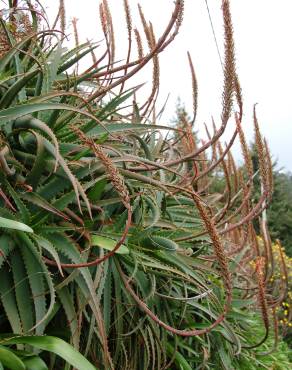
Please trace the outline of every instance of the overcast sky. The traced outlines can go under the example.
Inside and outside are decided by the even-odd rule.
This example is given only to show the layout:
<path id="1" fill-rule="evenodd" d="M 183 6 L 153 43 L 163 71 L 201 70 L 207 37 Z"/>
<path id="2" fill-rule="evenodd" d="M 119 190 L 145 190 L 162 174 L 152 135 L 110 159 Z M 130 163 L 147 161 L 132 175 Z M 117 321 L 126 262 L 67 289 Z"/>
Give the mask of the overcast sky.
<path id="1" fill-rule="evenodd" d="M 292 0 L 231 0 L 231 6 L 234 28 L 238 72 L 243 90 L 245 114 L 243 123 L 249 139 L 252 140 L 252 105 L 258 102 L 258 117 L 262 130 L 268 141 L 275 159 L 278 158 L 278 164 L 292 172 L 292 96 L 291 92 L 292 82 L 292 53 L 291 49 L 292 27 L 291 17 L 292 11 Z M 191 113 L 191 84 L 186 54 L 187 49 L 192 55 L 199 86 L 199 108 L 197 126 L 200 130 L 203 122 L 209 122 L 212 114 L 219 124 L 223 76 L 206 7 L 205 0 L 185 0 L 185 9 L 183 26 L 177 38 L 161 55 L 161 87 L 160 99 L 161 105 L 169 92 L 171 96 L 162 123 L 166 123 L 173 115 L 178 95 Z M 78 19 L 80 37 L 83 41 L 87 38 L 98 40 L 102 39 L 98 17 L 98 0 L 65 0 L 68 22 L 75 15 Z M 173 0 L 140 0 L 146 17 L 152 21 L 157 35 L 159 36 L 167 23 L 173 8 Z M 119 57 L 125 58 L 127 39 L 123 15 L 122 0 L 108 0 L 112 10 L 116 33 Z M 221 49 L 223 41 L 223 33 L 221 11 L 221 0 L 208 0 L 209 6 L 217 38 Z M 52 15 L 57 13 L 59 0 L 43 0 L 42 3 L 47 5 L 48 14 Z M 132 10 L 134 23 L 141 30 L 137 15 L 137 0 L 129 0 Z M 149 82 L 144 89 L 150 88 L 151 68 L 140 74 L 139 82 Z"/>

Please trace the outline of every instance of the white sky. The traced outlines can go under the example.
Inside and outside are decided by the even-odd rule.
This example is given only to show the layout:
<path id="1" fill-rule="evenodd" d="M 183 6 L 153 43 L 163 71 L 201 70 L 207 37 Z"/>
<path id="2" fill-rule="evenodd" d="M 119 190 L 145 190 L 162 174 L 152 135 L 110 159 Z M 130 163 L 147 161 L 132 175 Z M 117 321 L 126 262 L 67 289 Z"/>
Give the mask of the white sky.
<path id="1" fill-rule="evenodd" d="M 268 140 L 273 154 L 280 166 L 292 171 L 292 148 L 292 93 L 292 53 L 291 49 L 292 29 L 291 15 L 292 11 L 292 0 L 230 0 L 233 19 L 238 70 L 243 92 L 245 107 L 244 126 L 250 140 L 252 136 L 252 108 L 254 103 L 259 103 L 257 110 L 262 131 Z M 199 106 L 197 127 L 201 129 L 203 121 L 209 123 L 212 114 L 219 124 L 222 87 L 222 72 L 206 8 L 205 0 L 185 0 L 185 9 L 183 26 L 177 38 L 160 56 L 161 72 L 161 105 L 169 92 L 171 96 L 167 109 L 161 123 L 166 123 L 173 115 L 178 95 L 191 113 L 191 83 L 186 53 L 189 49 L 193 59 L 199 86 Z M 101 35 L 98 12 L 99 0 L 65 0 L 68 22 L 74 15 L 79 19 L 78 24 L 81 40 L 89 39 L 100 40 Z M 140 0 L 146 17 L 152 21 L 157 36 L 159 36 L 167 23 L 173 8 L 173 0 Z M 127 51 L 127 38 L 122 5 L 123 0 L 108 0 L 112 10 L 117 40 L 119 57 L 124 58 Z M 209 0 L 208 2 L 218 41 L 221 48 L 223 40 L 223 33 L 221 13 L 221 0 Z M 59 0 L 42 0 L 41 3 L 46 4 L 49 15 L 55 14 L 58 8 Z M 133 23 L 142 30 L 137 13 L 137 0 L 128 0 L 132 8 Z M 139 83 L 151 81 L 151 67 L 139 75 Z M 144 89 L 150 88 L 149 82 Z"/>

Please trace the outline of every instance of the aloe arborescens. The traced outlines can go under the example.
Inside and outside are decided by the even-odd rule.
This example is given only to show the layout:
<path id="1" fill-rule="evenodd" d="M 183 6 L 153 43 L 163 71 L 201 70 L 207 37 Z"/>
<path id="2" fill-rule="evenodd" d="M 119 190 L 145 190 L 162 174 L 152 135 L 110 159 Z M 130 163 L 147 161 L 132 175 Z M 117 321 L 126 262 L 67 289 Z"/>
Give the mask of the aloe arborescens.
<path id="1" fill-rule="evenodd" d="M 261 244 L 256 247 L 252 221 L 261 216 L 271 197 L 272 181 L 268 147 L 261 137 L 255 113 L 255 126 L 263 191 L 258 203 L 253 204 L 252 193 L 253 173 L 249 154 L 241 124 L 243 110 L 240 86 L 235 66 L 233 34 L 229 1 L 222 2 L 225 36 L 225 57 L 221 123 L 202 145 L 191 129 L 196 118 L 198 89 L 194 67 L 189 54 L 193 91 L 193 117 L 181 116 L 177 127 L 173 128 L 149 122 L 150 115 L 155 115 L 155 106 L 159 84 L 159 54 L 175 39 L 181 25 L 184 7 L 183 0 L 176 0 L 169 22 L 161 36 L 157 37 L 140 9 L 140 15 L 149 50 L 142 45 L 141 31 L 134 29 L 138 50 L 138 59 L 132 59 L 132 20 L 128 1 L 124 1 L 129 47 L 125 64 L 116 62 L 114 29 L 108 1 L 102 1 L 100 8 L 101 21 L 105 36 L 105 50 L 90 42 L 80 43 L 75 23 L 76 47 L 69 51 L 64 48 L 65 14 L 64 1 L 61 1 L 55 25 L 60 24 L 61 32 L 38 26 L 46 16 L 30 0 L 18 8 L 11 6 L 1 20 L 1 38 L 5 37 L 6 47 L 1 51 L 0 112 L 1 141 L 0 154 L 1 175 L 0 246 L 1 303 L 5 313 L 2 317 L 3 332 L 12 332 L 0 344 L 15 363 L 26 366 L 27 356 L 32 356 L 38 368 L 58 368 L 66 361 L 76 368 L 91 368 L 82 355 L 98 368 L 127 369 L 161 369 L 173 366 L 186 369 L 212 366 L 215 361 L 224 369 L 234 353 L 244 355 L 261 344 L 268 336 L 270 308 L 276 308 L 271 294 L 277 294 L 278 285 L 267 280 L 273 253 Z M 145 102 L 139 104 L 135 99 L 137 88 L 125 90 L 125 83 L 150 61 L 153 61 L 153 87 Z M 253 340 L 249 324 L 245 319 L 249 311 L 257 309 L 264 319 L 266 334 Z M 236 168 L 230 149 L 238 135 L 241 143 L 246 171 Z M 29 35 L 19 37 L 13 27 L 18 14 L 28 20 Z M 231 119 L 236 121 L 236 129 L 229 143 L 224 147 L 219 141 Z M 57 339 L 38 339 L 44 334 L 58 336 L 70 343 L 66 351 L 56 351 Z M 81 60 L 86 55 L 92 55 L 92 65 L 81 73 Z M 45 352 L 38 355 L 31 351 L 33 346 L 62 356 L 54 357 Z M 124 109 L 124 102 L 134 98 L 132 114 Z M 218 179 L 224 184 L 221 194 L 213 190 Z M 282 288 L 278 306 L 288 293 Z M 3 357 L 0 348 L 0 363 L 9 368 Z M 171 131 L 170 135 L 162 136 L 158 130 Z M 239 112 L 232 118 L 232 107 Z M 211 352 L 217 345 L 220 353 Z M 211 160 L 206 153 L 212 148 Z"/>

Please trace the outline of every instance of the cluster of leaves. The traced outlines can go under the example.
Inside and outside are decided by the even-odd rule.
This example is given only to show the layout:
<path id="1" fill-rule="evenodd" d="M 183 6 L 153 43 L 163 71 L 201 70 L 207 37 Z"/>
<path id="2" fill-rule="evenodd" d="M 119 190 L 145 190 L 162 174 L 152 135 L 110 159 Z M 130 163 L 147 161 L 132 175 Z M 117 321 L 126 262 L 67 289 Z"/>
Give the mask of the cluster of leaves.
<path id="1" fill-rule="evenodd" d="M 266 225 L 262 222 L 263 248 L 258 245 L 251 221 L 261 216 L 271 198 L 272 188 L 268 150 L 261 137 L 254 111 L 263 193 L 256 204 L 252 200 L 253 174 L 250 157 L 241 127 L 242 105 L 239 83 L 236 73 L 229 2 L 224 0 L 222 5 L 225 30 L 225 60 L 221 123 L 207 142 L 199 143 L 192 130 L 197 108 L 197 84 L 193 66 L 189 55 L 193 86 L 194 116 L 189 122 L 184 115 L 176 128 L 158 125 L 155 116 L 155 105 L 159 84 L 159 55 L 174 39 L 182 23 L 183 1 L 176 0 L 173 13 L 163 35 L 156 40 L 152 25 L 146 21 L 141 8 L 140 15 L 149 50 L 144 56 L 139 31 L 135 30 L 139 58 L 130 62 L 133 29 L 128 2 L 124 0 L 129 38 L 127 63 L 119 66 L 114 59 L 115 43 L 112 19 L 107 1 L 103 0 L 100 7 L 101 20 L 106 42 L 106 51 L 98 58 L 96 54 L 97 44 L 79 44 L 75 25 L 76 47 L 68 51 L 63 46 L 63 33 L 47 28 L 41 31 L 39 25 L 45 14 L 30 1 L 10 2 L 10 10 L 1 17 L 1 37 L 8 44 L 0 58 L 0 183 L 0 242 L 1 310 L 0 367 L 10 369 L 95 369 L 142 369 L 245 368 L 248 363 L 256 368 L 259 363 L 265 368 L 276 362 L 279 369 L 287 369 L 288 359 L 284 356 L 266 354 L 265 361 L 259 359 L 263 351 L 270 351 L 269 333 L 274 310 L 286 299 L 288 293 L 286 284 L 276 285 L 269 279 L 271 258 Z M 151 60 L 153 64 L 153 88 L 145 103 L 135 101 L 136 88 L 124 90 L 125 82 Z M 236 168 L 230 149 L 238 134 L 248 170 L 245 175 Z M 15 37 L 14 16 L 16 12 L 31 12 L 28 35 Z M 240 112 L 234 116 L 238 127 L 225 149 L 219 140 L 231 118 L 234 99 Z M 219 171 L 226 185 L 222 194 L 211 192 L 212 184 Z M 78 64 L 87 55 L 92 55 L 92 65 L 84 72 L 78 74 Z M 65 24 L 64 2 L 60 1 L 58 18 L 63 29 Z M 274 328 L 274 351 L 278 341 L 278 327 L 275 323 Z M 125 106 L 133 98 L 131 114 Z M 212 161 L 207 160 L 207 151 L 212 148 Z M 280 269 L 286 269 L 285 261 L 280 260 Z M 153 112 L 153 123 L 148 119 Z M 163 130 L 173 134 L 162 135 Z"/>

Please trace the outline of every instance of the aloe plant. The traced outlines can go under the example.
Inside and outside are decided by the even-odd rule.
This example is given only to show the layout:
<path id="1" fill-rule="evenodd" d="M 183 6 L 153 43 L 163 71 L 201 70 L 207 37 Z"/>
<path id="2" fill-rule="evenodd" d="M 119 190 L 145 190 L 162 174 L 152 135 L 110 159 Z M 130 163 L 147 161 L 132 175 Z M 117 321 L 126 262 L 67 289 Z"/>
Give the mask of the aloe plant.
<path id="1" fill-rule="evenodd" d="M 148 120 L 154 110 L 159 81 L 158 55 L 170 44 L 177 34 L 182 21 L 183 1 L 177 0 L 173 13 L 163 35 L 156 40 L 152 26 L 148 24 L 140 7 L 143 29 L 148 41 L 149 52 L 143 56 L 138 31 L 135 32 L 140 58 L 131 61 L 132 24 L 128 2 L 124 1 L 129 35 L 128 59 L 123 66 L 114 62 L 114 31 L 107 1 L 101 3 L 101 19 L 106 41 L 106 52 L 97 57 L 98 44 L 78 43 L 71 51 L 64 48 L 64 4 L 61 0 L 57 21 L 61 22 L 62 32 L 39 27 L 45 15 L 28 0 L 24 11 L 11 8 L 7 16 L 1 19 L 1 35 L 8 44 L 0 59 L 1 186 L 0 191 L 0 266 L 3 333 L 12 332 L 0 340 L 0 359 L 3 368 L 28 369 L 60 368 L 64 366 L 85 369 L 161 369 L 169 366 L 186 369 L 204 367 L 231 368 L 234 354 L 257 356 L 253 351 L 267 339 L 270 326 L 270 309 L 285 299 L 284 287 L 268 283 L 273 253 L 269 253 L 269 241 L 266 225 L 262 222 L 263 246 L 257 245 L 251 221 L 263 213 L 272 193 L 268 149 L 260 134 L 255 111 L 254 118 L 258 145 L 263 193 L 256 205 L 252 203 L 252 183 L 253 175 L 250 158 L 241 126 L 242 110 L 241 91 L 236 73 L 229 1 L 223 1 L 223 15 L 225 27 L 225 60 L 221 126 L 200 147 L 192 129 L 197 107 L 196 81 L 193 66 L 189 55 L 194 91 L 194 119 L 189 121 L 184 115 L 179 115 L 177 127 L 171 128 Z M 135 98 L 139 86 L 125 90 L 125 83 L 147 63 L 153 61 L 153 88 L 145 104 L 138 104 Z M 218 142 L 230 119 L 235 95 L 238 112 L 235 117 L 237 128 L 226 149 Z M 238 134 L 247 170 L 244 174 L 236 168 L 230 149 Z M 16 34 L 14 15 L 18 12 L 31 12 L 28 36 Z M 253 339 L 249 312 L 256 309 L 263 320 L 263 330 Z M 92 65 L 85 72 L 77 73 L 78 64 L 88 55 L 92 55 Z M 221 194 L 212 191 L 212 185 L 219 175 L 225 186 Z M 205 153 L 212 148 L 212 159 Z M 127 105 L 132 105 L 132 114 L 128 113 Z M 212 353 L 218 347 L 218 356 Z M 169 135 L 160 135 L 163 130 Z"/>

